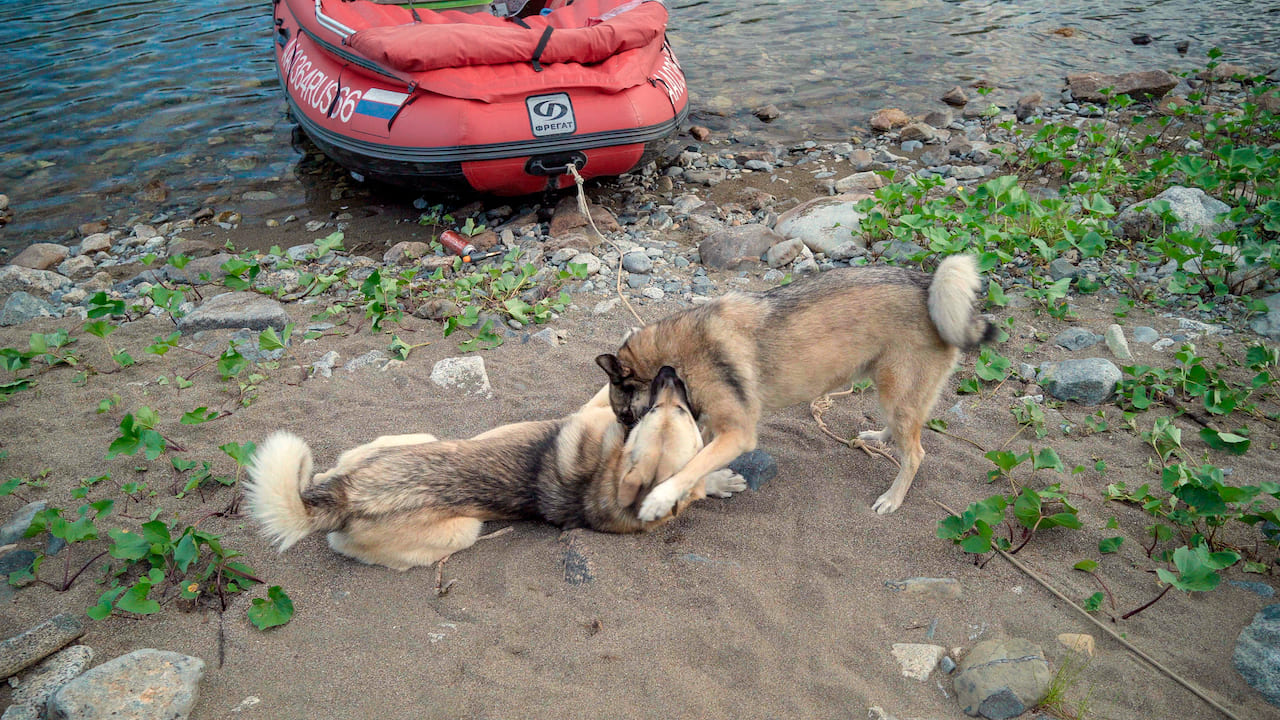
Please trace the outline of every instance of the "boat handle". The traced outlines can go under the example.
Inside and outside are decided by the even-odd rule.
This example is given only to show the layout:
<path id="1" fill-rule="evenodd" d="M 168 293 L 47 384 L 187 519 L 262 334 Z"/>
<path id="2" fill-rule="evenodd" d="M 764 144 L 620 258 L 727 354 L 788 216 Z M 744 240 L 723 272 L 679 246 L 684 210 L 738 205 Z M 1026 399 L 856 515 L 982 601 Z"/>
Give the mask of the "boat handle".
<path id="1" fill-rule="evenodd" d="M 322 0 L 315 0 L 315 15 L 318 22 L 321 26 L 340 36 L 344 40 L 355 32 L 353 29 L 346 26 L 334 19 L 324 14 L 322 7 Z"/>

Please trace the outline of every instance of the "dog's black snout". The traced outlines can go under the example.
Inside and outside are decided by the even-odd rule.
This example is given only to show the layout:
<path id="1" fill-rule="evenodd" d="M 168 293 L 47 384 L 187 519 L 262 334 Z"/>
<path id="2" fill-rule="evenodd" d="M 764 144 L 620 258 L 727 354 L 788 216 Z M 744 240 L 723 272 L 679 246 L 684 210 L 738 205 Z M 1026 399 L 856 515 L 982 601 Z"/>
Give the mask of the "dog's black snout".
<path id="1" fill-rule="evenodd" d="M 677 387 L 681 382 L 680 378 L 676 370 L 670 366 L 663 366 L 656 375 L 651 385 L 651 393 L 656 393 L 661 389 L 668 387 Z"/>

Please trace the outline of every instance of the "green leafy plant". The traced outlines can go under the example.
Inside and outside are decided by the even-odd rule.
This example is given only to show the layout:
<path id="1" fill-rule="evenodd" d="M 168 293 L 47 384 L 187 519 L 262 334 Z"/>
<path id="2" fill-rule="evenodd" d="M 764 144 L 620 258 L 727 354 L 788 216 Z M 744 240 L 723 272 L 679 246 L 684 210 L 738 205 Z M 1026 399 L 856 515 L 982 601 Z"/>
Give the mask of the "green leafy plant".
<path id="1" fill-rule="evenodd" d="M 247 611 L 248 617 L 252 624 L 260 630 L 283 625 L 290 621 L 294 613 L 294 607 L 292 601 L 280 586 L 270 586 L 267 598 L 255 598 Z"/>

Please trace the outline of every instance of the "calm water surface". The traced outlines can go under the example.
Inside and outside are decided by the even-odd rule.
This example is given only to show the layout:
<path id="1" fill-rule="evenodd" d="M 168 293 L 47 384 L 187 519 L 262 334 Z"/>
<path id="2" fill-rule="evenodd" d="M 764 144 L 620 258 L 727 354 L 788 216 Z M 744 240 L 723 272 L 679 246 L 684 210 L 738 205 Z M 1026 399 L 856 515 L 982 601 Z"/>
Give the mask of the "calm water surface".
<path id="1" fill-rule="evenodd" d="M 11 248 L 59 236 L 87 220 L 191 209 L 207 198 L 270 189 L 287 202 L 303 205 L 316 184 L 301 147 L 296 147 L 276 77 L 270 42 L 271 4 L 265 0 L 111 0 L 95 3 L 48 0 L 38 3 L 0 0 L 0 191 L 9 195 L 17 217 L 0 232 L 0 246 Z M 1056 91 L 1066 71 L 1197 67 L 1210 46 L 1223 47 L 1228 59 L 1266 70 L 1280 64 L 1280 2 L 1149 0 L 1141 3 L 1110 0 L 889 0 L 860 2 L 669 0 L 672 39 L 689 78 L 696 120 L 753 143 L 842 138 L 876 108 L 891 104 L 912 111 L 937 107 L 937 98 L 950 87 L 984 77 L 1013 97 L 1025 90 Z M 769 102 L 778 106 L 784 115 L 768 126 L 754 119 L 749 110 Z M 1153 36 L 1153 44 L 1137 47 L 1129 38 L 1139 32 Z M 1174 48 L 1178 40 L 1191 40 L 1190 54 L 1181 57 Z M 331 167 L 318 182 L 332 182 L 341 174 Z M 1076 36 L 1066 39 L 1052 31 L 1072 27 Z"/>

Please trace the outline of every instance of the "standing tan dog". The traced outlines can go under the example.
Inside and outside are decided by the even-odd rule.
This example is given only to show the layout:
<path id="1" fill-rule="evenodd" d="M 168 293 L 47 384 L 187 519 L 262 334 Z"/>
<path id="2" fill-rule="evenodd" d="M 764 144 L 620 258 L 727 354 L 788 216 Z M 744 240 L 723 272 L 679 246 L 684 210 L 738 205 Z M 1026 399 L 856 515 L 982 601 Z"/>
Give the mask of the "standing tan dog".
<path id="1" fill-rule="evenodd" d="M 648 388 L 642 416 L 629 433 L 617 420 L 602 394 L 572 415 L 556 420 L 507 424 L 467 440 L 441 441 L 429 434 L 385 436 L 341 454 L 335 469 L 312 476 L 312 452 L 301 438 L 283 431 L 271 435 L 255 453 L 246 492 L 251 512 L 282 552 L 313 531 L 328 531 L 331 548 L 358 560 L 402 570 L 431 563 L 474 544 L 485 519 L 541 519 L 568 528 L 584 526 L 607 532 L 626 533 L 647 531 L 667 520 L 639 521 L 634 506 L 647 490 L 685 465 L 704 445 L 681 381 L 671 368 L 661 368 Z M 676 510 L 709 494 L 723 498 L 746 487 L 741 477 L 725 469 L 700 480 Z"/>
<path id="2" fill-rule="evenodd" d="M 902 466 L 891 487 L 874 502 L 873 509 L 883 515 L 900 507 L 925 452 L 919 443 L 922 427 L 961 350 L 993 340 L 996 329 L 976 311 L 981 282 L 972 256 L 952 256 L 942 261 L 934 275 L 892 267 L 838 269 L 762 293 L 733 292 L 704 305 L 675 314 L 631 333 L 616 355 L 604 354 L 595 359 L 609 377 L 610 402 L 621 423 L 633 423 L 644 402 L 644 389 L 662 366 L 673 366 L 687 384 L 692 405 L 712 439 L 691 462 L 648 494 L 637 514 L 642 521 L 665 516 L 701 476 L 718 469 L 757 445 L 757 424 L 763 411 L 807 402 L 863 378 L 873 379 L 888 426 L 882 431 L 860 433 L 861 439 L 895 443 Z"/>

